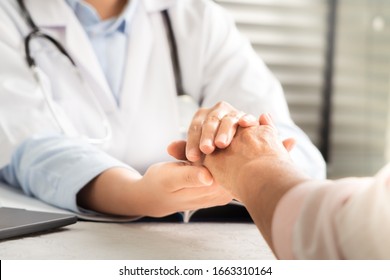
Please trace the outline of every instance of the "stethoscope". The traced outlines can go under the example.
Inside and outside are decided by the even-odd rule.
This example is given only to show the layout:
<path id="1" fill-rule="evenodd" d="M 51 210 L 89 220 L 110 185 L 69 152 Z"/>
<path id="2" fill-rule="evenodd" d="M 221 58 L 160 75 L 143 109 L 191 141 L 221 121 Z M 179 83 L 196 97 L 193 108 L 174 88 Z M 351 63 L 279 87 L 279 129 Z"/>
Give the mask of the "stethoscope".
<path id="1" fill-rule="evenodd" d="M 75 62 L 71 56 L 66 50 L 61 43 L 51 36 L 45 33 L 36 25 L 24 3 L 24 0 L 17 0 L 23 16 L 31 29 L 30 33 L 24 39 L 25 54 L 27 63 L 39 85 L 43 94 L 46 103 L 57 125 L 65 135 L 71 134 L 66 126 L 58 115 L 52 100 L 48 91 L 44 84 L 44 73 L 37 65 L 35 60 L 31 54 L 30 45 L 33 40 L 38 38 L 47 40 L 52 43 L 54 47 L 68 59 L 75 71 L 82 85 L 90 90 L 88 85 L 83 78 Z M 163 10 L 162 14 L 165 26 L 167 31 L 167 35 L 175 81 L 177 94 L 179 105 L 180 115 L 184 115 L 181 121 L 180 129 L 184 134 L 193 115 L 198 106 L 192 97 L 186 94 L 183 88 L 182 78 L 181 73 L 176 42 L 170 18 L 167 10 Z M 111 127 L 103 109 L 96 99 L 91 95 L 94 105 L 100 116 L 105 132 L 103 137 L 97 138 L 81 136 L 83 139 L 92 144 L 103 144 L 110 140 L 112 133 Z"/>

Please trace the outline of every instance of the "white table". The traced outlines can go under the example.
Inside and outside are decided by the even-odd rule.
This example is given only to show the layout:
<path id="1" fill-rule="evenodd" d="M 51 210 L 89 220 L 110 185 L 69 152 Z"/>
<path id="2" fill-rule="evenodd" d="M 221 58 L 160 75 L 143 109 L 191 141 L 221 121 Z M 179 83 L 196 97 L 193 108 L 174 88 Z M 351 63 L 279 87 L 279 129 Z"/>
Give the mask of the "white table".
<path id="1" fill-rule="evenodd" d="M 125 259 L 142 260 L 163 259 L 202 260 L 233 259 L 237 260 L 262 259 L 276 259 L 253 223 L 195 223 L 139 222 L 114 223 L 106 222 L 92 222 L 80 221 L 75 224 L 53 231 L 27 236 L 22 238 L 0 241 L 0 259 L 11 259 L 15 260 L 26 259 L 55 259 L 114 260 Z M 0 184 L 0 202 L 2 206 L 45 211 L 61 211 L 59 209 L 32 198 L 26 196 L 16 189 Z"/>
<path id="2" fill-rule="evenodd" d="M 253 224 L 190 223 L 189 224 L 177 223 L 125 223 L 78 222 L 59 230 L 0 242 L 0 259 L 6 260 L 33 259 L 83 259 L 98 260 L 127 259 L 140 260 L 163 259 L 203 260 L 234 259 L 244 260 L 255 259 L 274 259 L 273 254 Z"/>

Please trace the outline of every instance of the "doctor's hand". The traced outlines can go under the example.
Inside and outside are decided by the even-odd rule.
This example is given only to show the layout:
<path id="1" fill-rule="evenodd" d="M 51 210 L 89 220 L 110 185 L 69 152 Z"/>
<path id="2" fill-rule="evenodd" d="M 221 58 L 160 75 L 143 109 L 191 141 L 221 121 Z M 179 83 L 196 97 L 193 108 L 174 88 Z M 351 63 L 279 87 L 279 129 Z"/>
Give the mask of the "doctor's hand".
<path id="1" fill-rule="evenodd" d="M 192 148 L 188 148 L 189 143 L 183 140 L 179 140 L 173 142 L 168 145 L 167 151 L 170 155 L 178 160 L 187 160 L 188 156 L 187 155 L 187 151 Z M 271 126 L 277 136 L 277 131 L 275 126 L 270 116 L 266 114 L 262 114 L 256 124 L 265 125 Z M 295 144 L 295 139 L 291 138 L 288 138 L 284 140 L 283 139 L 282 143 L 285 149 L 289 152 L 294 148 Z M 247 127 L 254 126 L 252 122 L 246 124 L 250 124 L 246 126 L 244 125 L 241 126 L 242 128 Z M 197 162 L 202 162 L 205 156 L 200 156 L 200 160 Z M 224 149 L 218 147 L 217 151 Z M 230 139 L 229 144 L 234 140 Z M 249 118 L 252 119 L 251 115 Z M 265 129 L 264 127 L 260 129 Z M 227 148 L 227 146 L 223 148 Z M 207 154 L 211 154 L 211 152 Z"/>
<path id="2" fill-rule="evenodd" d="M 137 194 L 141 197 L 143 202 L 141 206 L 144 214 L 154 217 L 160 217 L 174 213 L 179 211 L 192 210 L 228 204 L 232 199 L 232 196 L 223 188 L 215 182 L 207 169 L 203 166 L 196 165 L 191 162 L 179 162 L 161 163 L 153 165 L 149 168 L 141 180 L 137 184 Z"/>
<path id="3" fill-rule="evenodd" d="M 84 208 L 104 213 L 128 216 L 141 216 L 162 217 L 180 211 L 198 209 L 227 204 L 232 200 L 232 196 L 222 187 L 215 183 L 210 173 L 205 167 L 196 165 L 189 162 L 167 162 L 152 165 L 143 176 L 134 171 L 123 168 L 113 168 L 105 171 L 98 176 L 90 183 L 79 192 L 78 197 L 78 205 Z"/>
<path id="4" fill-rule="evenodd" d="M 199 161 L 203 155 L 212 153 L 217 148 L 223 149 L 227 147 L 231 142 L 236 132 L 238 127 L 249 127 L 257 124 L 257 119 L 253 116 L 240 111 L 236 109 L 226 102 L 220 102 L 211 108 L 200 108 L 194 116 L 190 125 L 188 132 L 185 158 L 190 161 L 193 162 Z"/>

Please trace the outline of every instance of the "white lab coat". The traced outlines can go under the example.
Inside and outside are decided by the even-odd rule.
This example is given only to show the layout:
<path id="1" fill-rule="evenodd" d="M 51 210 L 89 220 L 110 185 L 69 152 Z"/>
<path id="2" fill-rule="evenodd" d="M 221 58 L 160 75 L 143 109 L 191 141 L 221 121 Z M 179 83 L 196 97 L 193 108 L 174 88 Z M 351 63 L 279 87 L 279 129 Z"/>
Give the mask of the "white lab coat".
<path id="1" fill-rule="evenodd" d="M 162 10 L 168 8 L 177 42 L 180 65 L 186 92 L 194 97 L 201 106 L 209 107 L 223 100 L 241 110 L 258 116 L 261 112 L 270 112 L 278 125 L 282 135 L 296 137 L 298 142 L 294 157 L 299 165 L 318 178 L 325 177 L 324 162 L 318 151 L 291 120 L 281 87 L 250 46 L 249 42 L 239 34 L 232 20 L 221 8 L 208 0 L 141 0 L 132 22 L 119 105 L 115 101 L 86 34 L 72 11 L 63 0 L 26 0 L 26 5 L 37 25 L 62 43 L 74 59 L 86 81 L 92 89 L 97 100 L 102 107 L 111 125 L 113 134 L 111 140 L 101 147 L 108 153 L 142 172 L 152 163 L 171 159 L 166 152 L 166 147 L 171 141 L 180 138 L 178 111 L 175 84 L 167 38 L 161 14 Z M 24 40 L 30 29 L 21 15 L 15 0 L 1 0 L 0 8 L 0 168 L 8 163 L 16 147 L 24 140 L 35 134 L 58 130 L 45 103 L 40 89 L 25 61 Z M 53 96 L 57 103 L 59 112 L 65 115 L 69 124 L 82 134 L 101 135 L 102 123 L 80 88 L 80 83 L 74 80 L 66 60 L 47 43 L 36 40 L 33 47 L 33 54 L 46 76 Z"/>

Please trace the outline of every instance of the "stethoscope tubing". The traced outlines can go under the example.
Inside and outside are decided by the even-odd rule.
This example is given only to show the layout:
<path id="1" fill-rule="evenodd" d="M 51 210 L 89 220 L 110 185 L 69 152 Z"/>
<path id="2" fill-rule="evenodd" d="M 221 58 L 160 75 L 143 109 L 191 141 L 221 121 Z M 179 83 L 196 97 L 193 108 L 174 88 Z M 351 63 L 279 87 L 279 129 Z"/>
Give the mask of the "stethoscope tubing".
<path id="1" fill-rule="evenodd" d="M 61 130 L 65 134 L 66 130 L 62 124 L 61 121 L 57 115 L 49 93 L 47 91 L 43 83 L 40 71 L 36 64 L 35 60 L 32 56 L 30 46 L 32 40 L 36 38 L 41 38 L 50 41 L 63 55 L 67 57 L 79 75 L 82 83 L 87 86 L 85 82 L 82 78 L 77 66 L 74 60 L 61 43 L 51 36 L 41 31 L 41 29 L 36 25 L 23 0 L 17 0 L 22 14 L 31 29 L 30 33 L 25 37 L 24 42 L 26 60 L 29 67 L 33 72 L 35 78 L 39 84 L 50 111 Z M 176 40 L 168 10 L 163 10 L 162 13 L 163 21 L 166 29 L 175 82 L 177 95 L 181 102 L 188 102 L 196 104 L 192 97 L 186 94 L 183 85 L 183 81 L 181 73 L 178 51 Z M 86 138 L 90 143 L 101 144 L 109 140 L 112 134 L 111 127 L 102 108 L 97 100 L 94 100 L 95 105 L 102 118 L 103 125 L 106 131 L 106 135 L 102 138 L 94 139 L 96 138 L 83 137 L 81 138 Z"/>
<path id="2" fill-rule="evenodd" d="M 40 70 L 31 54 L 30 44 L 33 39 L 40 38 L 45 39 L 52 43 L 64 56 L 66 56 L 72 65 L 80 81 L 84 87 L 89 87 L 82 77 L 76 64 L 72 57 L 66 50 L 61 43 L 51 36 L 41 31 L 39 27 L 35 23 L 25 5 L 23 0 L 17 0 L 23 15 L 31 29 L 30 33 L 25 37 L 24 42 L 26 60 L 29 67 L 33 73 L 34 77 L 38 84 L 43 95 L 44 99 L 55 122 L 63 134 L 68 135 L 66 127 L 62 122 L 57 113 L 50 94 L 44 85 L 41 70 Z M 105 132 L 105 136 L 101 138 L 95 138 L 83 136 L 79 137 L 92 144 L 103 144 L 110 140 L 112 136 L 112 129 L 104 111 L 97 100 L 91 96 L 91 98 L 101 119 Z"/>

